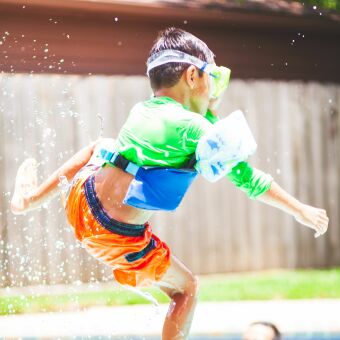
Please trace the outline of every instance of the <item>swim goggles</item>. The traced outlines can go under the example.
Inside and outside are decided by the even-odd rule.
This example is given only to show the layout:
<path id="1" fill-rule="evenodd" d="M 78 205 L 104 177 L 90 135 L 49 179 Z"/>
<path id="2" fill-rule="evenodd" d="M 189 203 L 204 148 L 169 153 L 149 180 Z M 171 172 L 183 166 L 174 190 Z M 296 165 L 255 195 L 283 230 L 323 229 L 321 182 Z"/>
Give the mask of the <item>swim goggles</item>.
<path id="1" fill-rule="evenodd" d="M 159 66 L 162 65 L 173 62 L 186 63 L 191 64 L 195 66 L 200 70 L 206 72 L 210 76 L 209 79 L 210 92 L 209 97 L 211 99 L 218 99 L 227 87 L 229 82 L 231 70 L 223 66 L 218 66 L 214 64 L 210 64 L 201 60 L 198 58 L 188 54 L 181 51 L 168 49 L 156 53 L 150 56 L 147 61 L 147 72 L 148 78 L 150 70 Z"/>

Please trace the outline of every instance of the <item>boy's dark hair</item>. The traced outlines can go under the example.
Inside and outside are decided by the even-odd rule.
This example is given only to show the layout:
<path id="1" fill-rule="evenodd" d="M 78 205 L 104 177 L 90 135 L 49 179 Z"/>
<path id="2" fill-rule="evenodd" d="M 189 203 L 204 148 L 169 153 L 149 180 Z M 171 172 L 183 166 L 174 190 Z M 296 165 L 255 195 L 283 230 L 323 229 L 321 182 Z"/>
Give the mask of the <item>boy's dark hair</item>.
<path id="1" fill-rule="evenodd" d="M 196 57 L 208 63 L 213 63 L 214 59 L 214 55 L 213 53 L 204 42 L 195 36 L 181 29 L 171 27 L 161 31 L 160 31 L 149 54 L 149 57 L 154 54 L 163 50 L 171 49 L 181 51 Z M 149 77 L 152 89 L 156 90 L 163 87 L 172 87 L 179 81 L 185 69 L 189 67 L 190 65 L 186 63 L 170 63 L 162 65 L 156 67 L 149 72 Z"/>
<path id="2" fill-rule="evenodd" d="M 260 321 L 250 324 L 253 325 L 260 325 L 268 327 L 272 329 L 275 335 L 275 336 L 274 340 L 280 340 L 282 339 L 280 331 L 278 329 L 273 323 L 265 321 Z"/>

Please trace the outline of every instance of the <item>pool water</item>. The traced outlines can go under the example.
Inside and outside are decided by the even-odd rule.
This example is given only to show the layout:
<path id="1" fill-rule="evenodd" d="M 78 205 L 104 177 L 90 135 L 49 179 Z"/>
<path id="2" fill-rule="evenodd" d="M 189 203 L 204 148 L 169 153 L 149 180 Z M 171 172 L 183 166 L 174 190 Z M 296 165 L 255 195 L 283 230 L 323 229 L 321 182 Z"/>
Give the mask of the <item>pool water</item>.
<path id="1" fill-rule="evenodd" d="M 162 338 L 159 336 L 131 336 L 127 335 L 125 336 L 85 336 L 63 337 L 58 337 L 57 340 L 159 340 Z M 340 333 L 298 333 L 294 334 L 283 335 L 283 340 L 340 340 Z M 242 340 L 241 335 L 236 334 L 234 335 L 193 335 L 189 337 L 189 340 Z M 23 337 L 22 340 L 42 340 L 42 338 L 28 337 Z M 44 336 L 43 340 L 53 340 L 45 337 Z M 4 338 L 0 338 L 0 340 L 7 340 Z"/>
<path id="2" fill-rule="evenodd" d="M 290 334 L 283 336 L 283 340 L 340 340 L 340 333 L 298 333 L 294 334 Z M 57 340 L 160 340 L 160 335 L 159 337 L 153 336 L 116 336 L 90 336 L 88 337 L 78 337 L 60 338 Z M 189 340 L 240 340 L 242 339 L 241 335 L 203 335 L 201 336 L 197 335 L 189 336 Z M 21 338 L 24 340 L 39 340 L 36 338 Z M 44 340 L 48 340 L 45 337 Z"/>

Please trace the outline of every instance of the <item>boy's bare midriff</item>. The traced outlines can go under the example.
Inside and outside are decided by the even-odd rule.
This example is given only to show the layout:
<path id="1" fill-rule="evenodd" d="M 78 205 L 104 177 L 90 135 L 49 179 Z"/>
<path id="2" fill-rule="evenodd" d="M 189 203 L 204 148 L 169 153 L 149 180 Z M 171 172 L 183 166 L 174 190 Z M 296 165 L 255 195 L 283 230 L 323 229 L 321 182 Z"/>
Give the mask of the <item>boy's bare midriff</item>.
<path id="1" fill-rule="evenodd" d="M 132 224 L 144 224 L 149 220 L 153 212 L 151 211 L 136 208 L 122 203 L 132 180 L 134 177 L 130 174 L 125 172 L 121 169 L 109 166 L 107 166 L 100 169 L 95 176 L 95 187 L 97 195 L 105 211 L 114 219 L 121 222 Z"/>

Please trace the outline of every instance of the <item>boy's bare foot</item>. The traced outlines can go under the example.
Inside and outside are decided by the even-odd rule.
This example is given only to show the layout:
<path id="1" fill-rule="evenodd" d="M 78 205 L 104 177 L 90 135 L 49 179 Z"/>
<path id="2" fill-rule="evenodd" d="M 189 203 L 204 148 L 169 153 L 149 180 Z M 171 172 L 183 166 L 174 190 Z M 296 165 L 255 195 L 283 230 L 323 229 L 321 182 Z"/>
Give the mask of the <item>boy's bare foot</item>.
<path id="1" fill-rule="evenodd" d="M 37 169 L 38 165 L 36 159 L 30 158 L 24 161 L 20 166 L 18 170 L 16 175 L 14 192 L 11 203 L 11 209 L 14 214 L 20 214 L 24 213 L 28 211 L 29 203 L 29 193 L 36 189 L 38 184 L 37 173 Z"/>

